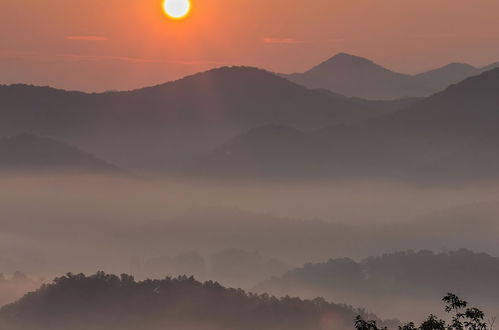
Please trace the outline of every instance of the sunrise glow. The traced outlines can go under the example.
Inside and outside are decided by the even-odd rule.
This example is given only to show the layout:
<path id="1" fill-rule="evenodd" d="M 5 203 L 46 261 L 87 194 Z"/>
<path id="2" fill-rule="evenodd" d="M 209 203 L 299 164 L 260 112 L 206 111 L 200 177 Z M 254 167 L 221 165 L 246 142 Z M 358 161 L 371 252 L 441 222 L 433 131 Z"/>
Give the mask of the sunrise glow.
<path id="1" fill-rule="evenodd" d="M 163 9 L 166 15 L 171 18 L 174 19 L 182 19 L 186 17 L 189 13 L 191 9 L 191 4 L 190 0 L 165 0 L 163 4 Z"/>

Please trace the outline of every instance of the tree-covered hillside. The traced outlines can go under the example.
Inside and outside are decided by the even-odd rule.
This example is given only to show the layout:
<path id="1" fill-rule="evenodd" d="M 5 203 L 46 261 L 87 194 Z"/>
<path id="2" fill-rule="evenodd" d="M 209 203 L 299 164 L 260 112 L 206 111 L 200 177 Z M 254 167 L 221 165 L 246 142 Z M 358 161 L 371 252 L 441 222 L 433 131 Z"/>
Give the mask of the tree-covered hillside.
<path id="1" fill-rule="evenodd" d="M 288 297 L 279 299 L 268 295 L 259 295 L 247 293 L 242 290 L 225 288 L 215 282 L 200 283 L 191 277 L 168 278 L 161 280 L 147 280 L 140 282 L 135 281 L 133 277 L 126 275 L 120 277 L 100 272 L 92 276 L 68 274 L 55 280 L 52 284 L 46 285 L 36 292 L 28 294 L 18 302 L 3 307 L 0 311 L 0 328 L 13 330 L 42 329 L 58 330 L 131 329 L 217 329 L 302 330 L 350 329 L 355 316 L 359 313 L 365 317 L 374 317 L 351 307 L 329 303 L 322 299 L 306 300 Z"/>

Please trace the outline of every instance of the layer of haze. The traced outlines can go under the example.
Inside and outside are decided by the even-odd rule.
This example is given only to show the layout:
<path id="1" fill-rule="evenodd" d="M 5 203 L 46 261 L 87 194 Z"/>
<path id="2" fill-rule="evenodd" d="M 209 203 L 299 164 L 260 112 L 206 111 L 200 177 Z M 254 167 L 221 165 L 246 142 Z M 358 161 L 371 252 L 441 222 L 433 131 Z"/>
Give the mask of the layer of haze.
<path id="1" fill-rule="evenodd" d="M 321 262 L 330 258 L 349 257 L 359 260 L 364 257 L 408 249 L 442 251 L 466 248 L 498 256 L 497 237 L 499 230 L 496 220 L 498 215 L 499 185 L 423 185 L 395 183 L 289 184 L 249 183 L 241 182 L 221 183 L 165 178 L 143 180 L 88 176 L 22 176 L 1 176 L 0 196 L 0 269 L 7 275 L 22 271 L 35 280 L 41 277 L 50 278 L 70 271 L 92 273 L 98 270 L 117 273 L 127 272 L 142 278 L 148 277 L 161 278 L 167 275 L 192 274 L 201 279 L 215 279 L 226 285 L 250 289 L 265 280 L 308 262 Z M 388 317 L 397 317 L 381 307 L 376 312 Z M 7 296 L 0 297 L 3 302 L 17 298 L 10 290 Z M 18 295 L 33 284 L 19 288 Z"/>
<path id="2" fill-rule="evenodd" d="M 499 2 L 495 0 L 407 0 L 334 0 L 300 1 L 278 0 L 267 1 L 261 0 L 193 0 L 193 13 L 184 21 L 169 21 L 161 10 L 161 0 L 119 0 L 97 1 L 29 0 L 23 1 L 5 0 L 0 2 L 0 83 L 25 83 L 91 91 L 118 89 L 130 89 L 163 82 L 206 69 L 223 65 L 252 65 L 279 72 L 303 71 L 339 52 L 347 52 L 366 57 L 392 69 L 404 72 L 418 72 L 452 62 L 466 62 L 476 65 L 490 64 L 499 57 L 498 21 Z"/>

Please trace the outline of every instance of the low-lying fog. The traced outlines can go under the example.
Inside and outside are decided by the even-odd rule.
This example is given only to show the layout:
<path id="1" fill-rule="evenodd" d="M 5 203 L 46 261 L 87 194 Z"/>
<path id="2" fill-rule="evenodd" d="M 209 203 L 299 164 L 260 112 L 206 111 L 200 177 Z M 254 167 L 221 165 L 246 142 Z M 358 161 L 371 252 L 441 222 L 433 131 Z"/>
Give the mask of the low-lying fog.
<path id="1" fill-rule="evenodd" d="M 20 270 L 33 279 L 50 278 L 70 271 L 92 273 L 98 270 L 116 273 L 131 273 L 140 278 L 192 273 L 200 279 L 219 279 L 222 284 L 250 289 L 268 278 L 281 275 L 288 270 L 308 262 L 317 262 L 338 257 L 362 258 L 383 253 L 412 249 L 428 249 L 439 251 L 466 248 L 498 256 L 499 184 L 441 186 L 403 183 L 341 183 L 328 185 L 254 182 L 223 183 L 178 179 L 135 179 L 76 176 L 2 176 L 0 188 L 0 273 L 11 274 Z M 21 292 L 14 293 L 1 289 L 0 304 L 16 298 Z M 372 310 L 386 316 L 397 317 L 385 311 Z M 24 289 L 33 290 L 32 282 Z"/>

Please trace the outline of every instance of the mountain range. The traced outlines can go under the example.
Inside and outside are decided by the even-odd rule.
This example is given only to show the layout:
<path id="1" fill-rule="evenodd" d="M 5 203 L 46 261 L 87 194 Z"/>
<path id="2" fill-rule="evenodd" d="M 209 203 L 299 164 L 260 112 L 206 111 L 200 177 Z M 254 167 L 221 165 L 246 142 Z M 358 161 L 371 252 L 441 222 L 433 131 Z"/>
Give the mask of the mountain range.
<path id="1" fill-rule="evenodd" d="M 452 63 L 437 69 L 414 75 L 404 74 L 392 71 L 364 58 L 343 53 L 335 56 L 303 73 L 286 74 L 280 75 L 292 81 L 312 89 L 323 88 L 347 96 L 368 99 L 394 99 L 416 97 L 426 97 L 441 91 L 450 85 L 470 77 L 475 76 L 499 66 L 499 62 L 480 68 L 461 63 Z"/>
<path id="2" fill-rule="evenodd" d="M 315 129 L 334 124 L 355 122 L 392 112 L 405 105 L 415 103 L 412 99 L 393 102 L 371 102 L 349 98 L 322 90 L 310 90 L 266 71 L 247 67 L 225 67 L 190 76 L 174 82 L 133 91 L 90 94 L 23 85 L 0 86 L 0 136 L 8 136 L 26 132 L 67 141 L 111 162 L 134 168 L 163 168 L 169 162 L 204 152 L 215 147 L 236 134 L 256 126 L 274 123 L 305 129 Z"/>
<path id="3" fill-rule="evenodd" d="M 340 95 L 325 89 L 310 89 L 263 70 L 247 67 L 222 67 L 161 85 L 130 91 L 91 94 L 24 85 L 0 86 L 0 137 L 14 136 L 24 132 L 66 142 L 88 152 L 96 159 L 105 159 L 121 167 L 141 171 L 181 171 L 185 173 L 252 176 L 258 175 L 294 178 L 398 177 L 490 177 L 498 174 L 499 156 L 496 151 L 499 134 L 495 132 L 499 119 L 499 69 L 493 69 L 455 84 L 427 98 L 410 98 L 394 100 L 368 100 Z M 423 74 L 428 79 L 444 81 L 449 76 L 472 71 L 469 66 L 449 65 L 443 69 Z M 373 64 L 366 60 L 342 54 L 335 57 L 334 63 L 345 61 L 372 68 Z M 377 71 L 387 73 L 378 67 Z"/>
<path id="4" fill-rule="evenodd" d="M 428 98 L 392 114 L 350 125 L 338 125 L 310 132 L 306 132 L 284 126 L 267 126 L 253 129 L 232 139 L 206 157 L 205 167 L 220 173 L 239 173 L 272 176 L 312 176 L 320 178 L 329 177 L 393 177 L 421 175 L 440 176 L 477 177 L 483 175 L 499 175 L 499 156 L 497 149 L 499 134 L 496 133 L 499 122 L 499 68 L 466 80 Z"/>

